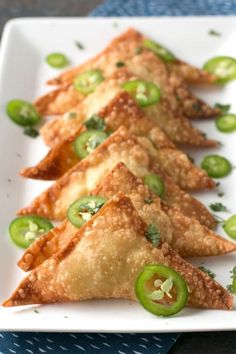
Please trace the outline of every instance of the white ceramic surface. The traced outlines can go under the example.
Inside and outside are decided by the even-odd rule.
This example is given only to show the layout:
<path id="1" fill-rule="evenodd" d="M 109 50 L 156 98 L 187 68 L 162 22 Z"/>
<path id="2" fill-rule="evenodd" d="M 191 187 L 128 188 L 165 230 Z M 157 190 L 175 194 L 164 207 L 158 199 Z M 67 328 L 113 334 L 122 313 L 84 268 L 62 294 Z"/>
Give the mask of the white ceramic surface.
<path id="1" fill-rule="evenodd" d="M 0 251 L 0 302 L 8 297 L 24 274 L 17 268 L 16 263 L 22 252 L 10 242 L 7 230 L 9 223 L 15 216 L 15 211 L 27 204 L 47 186 L 49 182 L 27 181 L 17 175 L 20 168 L 34 164 L 44 155 L 47 150 L 40 138 L 32 139 L 22 134 L 22 130 L 8 119 L 5 113 L 5 106 L 9 99 L 19 98 L 31 101 L 40 94 L 52 88 L 45 86 L 46 80 L 57 75 L 58 71 L 49 67 L 45 62 L 45 58 L 48 53 L 59 51 L 67 54 L 73 65 L 79 64 L 101 50 L 112 38 L 131 26 L 137 28 L 168 47 L 179 57 L 200 67 L 208 58 L 218 55 L 230 55 L 236 57 L 236 17 L 172 18 L 112 18 L 108 19 L 70 18 L 19 19 L 10 21 L 5 28 L 1 44 L 0 61 L 0 208 L 0 228 L 1 232 Z M 93 331 L 116 332 L 165 332 L 223 330 L 236 330 L 236 310 L 229 312 L 186 309 L 174 318 L 157 318 L 148 313 L 137 304 L 124 301 L 90 301 L 85 303 L 44 306 L 38 307 L 39 314 L 34 312 L 34 307 L 20 308 L 0 308 L 0 330 L 74 331 L 83 332 Z M 196 194 L 207 206 L 212 202 L 220 201 L 228 207 L 231 213 L 236 213 L 236 170 L 230 176 L 222 179 L 219 189 L 225 193 L 224 198 L 219 198 L 216 191 L 200 193 Z M 194 123 L 210 136 L 221 141 L 223 145 L 220 149 L 213 151 L 228 157 L 236 166 L 236 133 L 227 135 L 217 132 L 212 120 Z M 215 279 L 225 286 L 230 282 L 230 270 L 236 263 L 236 253 L 223 257 L 191 260 L 197 265 L 203 264 L 217 274 Z M 232 107 L 231 111 L 236 113 L 236 102 L 235 98 L 236 81 L 222 88 L 195 91 L 208 102 L 230 103 Z M 197 163 L 211 150 L 191 151 Z M 220 37 L 210 36 L 208 33 L 211 28 L 221 33 Z M 78 50 L 74 41 L 80 41 L 84 46 L 85 50 Z M 231 214 L 222 213 L 223 218 Z M 220 227 L 219 233 L 224 234 Z"/>

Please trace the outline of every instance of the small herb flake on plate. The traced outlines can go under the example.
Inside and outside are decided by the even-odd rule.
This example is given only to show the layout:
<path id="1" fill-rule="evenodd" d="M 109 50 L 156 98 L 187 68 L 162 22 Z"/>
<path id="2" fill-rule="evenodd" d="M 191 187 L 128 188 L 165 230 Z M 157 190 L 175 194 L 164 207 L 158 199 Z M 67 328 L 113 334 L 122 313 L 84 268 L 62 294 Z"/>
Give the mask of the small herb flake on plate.
<path id="1" fill-rule="evenodd" d="M 209 275 L 207 276 L 210 276 L 213 280 L 215 277 L 217 275 L 210 270 L 203 266 L 200 266 L 197 268 L 207 274 Z"/>
<path id="2" fill-rule="evenodd" d="M 220 202 L 215 202 L 217 203 L 213 203 L 209 205 L 210 209 L 216 212 L 228 212 L 228 208 L 225 206 Z"/>
<path id="3" fill-rule="evenodd" d="M 160 233 L 156 226 L 153 224 L 149 224 L 146 232 L 145 233 L 146 238 L 150 241 L 151 241 L 154 246 L 157 247 L 159 245 L 160 241 Z"/>
<path id="4" fill-rule="evenodd" d="M 224 192 L 219 192 L 218 195 L 219 197 L 223 197 L 224 196 Z"/>
<path id="5" fill-rule="evenodd" d="M 30 137 L 35 138 L 39 135 L 39 134 L 38 130 L 32 127 L 29 126 L 24 129 L 24 134 Z"/>
<path id="6" fill-rule="evenodd" d="M 75 41 L 75 44 L 78 49 L 83 50 L 85 49 L 84 45 L 80 42 L 79 41 Z"/>
<path id="7" fill-rule="evenodd" d="M 216 104 L 215 102 L 214 108 L 216 108 L 220 109 L 223 114 L 224 114 L 228 113 L 231 107 L 231 105 L 229 104 L 221 104 L 217 102 Z"/>
<path id="8" fill-rule="evenodd" d="M 208 33 L 209 35 L 219 37 L 221 36 L 221 33 L 213 29 L 210 29 Z"/>
<path id="9" fill-rule="evenodd" d="M 39 311 L 36 309 L 34 309 L 34 312 L 38 314 L 39 314 Z"/>

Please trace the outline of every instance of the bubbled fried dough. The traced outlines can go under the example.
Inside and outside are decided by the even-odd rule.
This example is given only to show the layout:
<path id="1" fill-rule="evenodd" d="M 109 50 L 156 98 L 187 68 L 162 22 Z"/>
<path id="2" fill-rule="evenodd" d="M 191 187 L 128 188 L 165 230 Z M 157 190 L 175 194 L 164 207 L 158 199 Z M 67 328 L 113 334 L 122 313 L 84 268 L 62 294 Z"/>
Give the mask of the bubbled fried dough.
<path id="1" fill-rule="evenodd" d="M 127 93 L 124 92 L 119 94 L 103 109 L 97 115 L 104 120 L 107 131 L 116 131 L 121 125 L 126 127 L 131 133 L 138 137 L 139 143 L 143 145 L 152 156 L 153 161 L 159 165 L 167 175 L 171 176 L 176 183 L 182 188 L 188 190 L 195 190 L 215 187 L 214 181 L 207 175 L 205 171 L 194 165 L 189 159 L 186 154 L 175 148 L 173 144 L 167 137 L 163 131 L 153 122 L 147 119 Z M 29 178 L 54 180 L 59 178 L 71 168 L 79 161 L 73 147 L 73 142 L 81 133 L 85 131 L 85 125 L 78 124 L 76 132 L 67 139 L 53 146 L 44 159 L 39 162 L 36 166 L 25 169 L 21 171 L 22 175 Z"/>
<path id="2" fill-rule="evenodd" d="M 207 228 L 202 225 L 195 219 L 184 216 L 179 209 L 170 206 L 164 203 L 143 184 L 142 179 L 138 178 L 128 170 L 128 168 L 122 163 L 118 163 L 103 179 L 99 185 L 90 193 L 93 195 L 98 195 L 110 200 L 116 193 L 120 191 L 129 196 L 142 219 L 148 224 L 152 223 L 159 229 L 161 241 L 169 243 L 179 254 L 185 257 L 214 256 L 231 252 L 236 250 L 235 244 L 220 237 Z M 70 241 L 77 229 L 66 219 L 62 224 L 51 230 L 33 243 L 25 252 L 18 264 L 25 271 L 31 270 L 41 264 L 45 259 L 49 258 L 60 250 Z"/>
<path id="3" fill-rule="evenodd" d="M 77 232 L 68 244 L 51 258 L 40 265 L 23 280 L 10 298 L 3 303 L 5 307 L 34 304 L 42 304 L 75 301 L 81 301 L 91 299 L 107 299 L 111 298 L 135 300 L 134 286 L 136 278 L 145 264 L 161 264 L 168 265 L 179 272 L 186 281 L 189 289 L 189 304 L 200 307 L 209 308 L 228 309 L 232 308 L 232 296 L 222 287 L 207 275 L 185 261 L 165 243 L 155 247 L 146 238 L 147 225 L 139 216 L 130 199 L 120 192 L 108 202 L 83 226 Z"/>
<path id="4" fill-rule="evenodd" d="M 70 136 L 78 126 L 76 125 L 82 123 L 92 115 L 108 105 L 119 93 L 123 92 L 121 85 L 127 81 L 137 79 L 138 77 L 134 75 L 125 68 L 113 72 L 113 75 L 103 81 L 92 94 L 88 95 L 81 103 L 76 106 L 71 108 L 71 110 L 62 116 L 55 119 L 45 124 L 41 130 L 41 133 L 46 143 L 52 145 Z M 174 114 L 171 109 L 167 110 L 165 105 L 160 103 L 147 107 L 141 111 L 145 112 L 146 117 L 153 121 L 167 136 L 172 142 L 197 147 L 215 147 L 218 143 L 215 141 L 207 138 L 203 133 L 193 126 L 189 120 L 182 116 Z M 71 113 L 76 116 L 69 120 L 68 117 Z"/>
<path id="5" fill-rule="evenodd" d="M 197 118 L 206 118 L 219 116 L 220 112 L 218 108 L 213 108 L 193 95 L 187 86 L 180 77 L 173 73 L 169 73 L 164 63 L 151 52 L 145 51 L 142 53 L 126 61 L 124 67 L 133 75 L 139 79 L 154 83 L 161 89 L 161 100 L 159 104 L 166 112 L 166 114 L 178 117 Z M 49 115 L 62 114 L 75 107 L 91 95 L 85 95 L 77 91 L 73 83 L 63 86 L 38 98 L 35 102 L 35 105 L 38 111 L 43 115 Z M 101 68 L 104 78 L 106 79 L 113 76 L 115 71 L 117 70 L 115 58 L 112 58 L 112 70 L 107 71 L 108 67 L 107 65 L 103 68 Z M 96 87 L 95 92 L 102 85 L 100 84 Z M 120 53 L 118 52 L 116 57 L 120 57 Z"/>
<path id="6" fill-rule="evenodd" d="M 167 202 L 171 201 L 171 205 L 178 206 L 188 217 L 193 215 L 205 224 L 208 224 L 212 217 L 205 207 L 201 203 L 179 188 L 161 169 L 152 159 L 151 155 L 147 151 L 138 141 L 135 137 L 128 132 L 126 128 L 120 127 L 117 131 L 112 134 L 104 143 L 99 146 L 87 157 L 79 162 L 70 170 L 38 197 L 32 201 L 30 205 L 20 210 L 18 214 L 23 215 L 35 214 L 56 220 L 63 220 L 66 216 L 67 209 L 73 201 L 89 193 L 102 179 L 109 170 L 119 162 L 124 162 L 131 171 L 136 175 L 142 178 L 151 172 L 155 172 L 163 178 L 166 190 L 165 199 Z"/>
<path id="7" fill-rule="evenodd" d="M 48 84 L 55 85 L 60 85 L 69 84 L 74 80 L 75 76 L 84 71 L 99 67 L 104 66 L 104 62 L 110 57 L 114 56 L 116 52 L 120 53 L 124 56 L 127 53 L 133 55 L 139 55 L 140 49 L 144 39 L 148 39 L 147 37 L 139 32 L 133 28 L 130 28 L 117 37 L 112 40 L 111 42 L 103 51 L 93 58 L 81 65 L 71 69 L 65 71 L 57 77 L 48 81 Z M 212 84 L 216 81 L 216 77 L 212 74 L 201 69 L 195 67 L 188 63 L 184 62 L 177 58 L 172 62 L 166 63 L 168 70 L 175 72 L 178 76 L 182 78 L 188 82 L 192 84 Z"/>

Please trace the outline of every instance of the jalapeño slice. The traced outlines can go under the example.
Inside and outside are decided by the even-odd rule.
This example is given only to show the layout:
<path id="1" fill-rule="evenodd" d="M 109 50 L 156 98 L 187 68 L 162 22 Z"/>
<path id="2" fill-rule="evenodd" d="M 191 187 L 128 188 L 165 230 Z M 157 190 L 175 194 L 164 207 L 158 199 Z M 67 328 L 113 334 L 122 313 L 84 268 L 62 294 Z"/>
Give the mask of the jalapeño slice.
<path id="1" fill-rule="evenodd" d="M 60 53 L 51 53 L 53 54 L 49 54 L 46 58 L 46 61 L 51 67 L 59 69 L 62 68 L 66 67 L 69 63 L 69 61 L 67 57 L 64 54 Z"/>
<path id="2" fill-rule="evenodd" d="M 122 88 L 130 94 L 141 107 L 144 107 L 152 105 L 158 103 L 160 100 L 161 95 L 160 88 L 156 85 L 154 83 L 143 80 L 134 80 L 126 82 L 122 86 Z"/>
<path id="3" fill-rule="evenodd" d="M 236 240 L 236 215 L 234 215 L 230 217 L 225 223 L 223 227 L 226 233 L 232 238 Z"/>
<path id="4" fill-rule="evenodd" d="M 203 160 L 201 164 L 202 169 L 204 169 L 210 177 L 217 178 L 225 177 L 226 176 L 231 172 L 232 168 L 231 163 L 225 158 L 219 155 L 207 155 Z"/>
<path id="5" fill-rule="evenodd" d="M 97 69 L 98 70 L 90 70 L 82 73 L 77 76 L 76 77 L 74 81 L 74 86 L 76 90 L 83 94 L 89 94 L 93 92 L 94 92 L 95 88 L 104 80 L 104 78 L 101 71 Z"/>
<path id="6" fill-rule="evenodd" d="M 44 218 L 37 216 L 23 216 L 15 219 L 10 223 L 9 230 L 10 236 L 13 242 L 18 246 L 22 248 L 28 248 L 32 242 L 36 239 L 53 228 L 53 226 L 50 221 Z"/>
<path id="7" fill-rule="evenodd" d="M 177 313 L 186 305 L 188 298 L 188 290 L 187 285 L 182 276 L 173 269 L 164 265 L 158 264 L 154 264 L 150 265 L 146 265 L 136 279 L 135 288 L 136 297 L 143 307 L 148 311 L 158 316 L 169 316 Z"/>
<path id="8" fill-rule="evenodd" d="M 107 199 L 97 196 L 87 196 L 79 199 L 72 203 L 68 210 L 67 215 L 68 218 L 71 223 L 75 226 L 79 228 L 86 222 L 105 204 L 106 200 Z"/>
<path id="9" fill-rule="evenodd" d="M 211 59 L 204 64 L 203 69 L 213 74 L 218 78 L 217 82 L 220 84 L 224 84 L 232 80 L 236 79 L 236 59 L 233 58 L 228 56 L 220 56 Z"/>
<path id="10" fill-rule="evenodd" d="M 149 189 L 161 198 L 164 196 L 165 192 L 165 186 L 163 181 L 161 177 L 153 173 L 149 173 L 151 174 L 146 175 L 144 179 L 144 184 L 148 186 Z"/>
<path id="11" fill-rule="evenodd" d="M 97 146 L 98 146 L 105 141 L 108 136 L 107 132 L 96 130 L 88 130 L 79 135 L 73 143 L 75 151 L 78 157 L 82 159 L 89 155 L 91 152 L 95 150 Z"/>
<path id="12" fill-rule="evenodd" d="M 27 102 L 23 100 L 16 99 L 8 102 L 6 109 L 6 111 L 11 120 L 15 123 L 21 126 L 30 126 L 34 125 L 38 123 L 40 119 L 40 115 L 32 104 Z"/>
<path id="13" fill-rule="evenodd" d="M 215 123 L 218 130 L 224 133 L 229 133 L 235 131 L 236 131 L 236 115 L 234 114 L 226 114 L 222 116 L 218 118 L 217 118 Z"/>
<path id="14" fill-rule="evenodd" d="M 151 50 L 151 51 L 159 57 L 166 62 L 173 62 L 175 59 L 175 57 L 173 53 L 172 53 L 164 47 L 157 43 L 151 40 L 147 39 L 143 41 L 143 47 L 144 47 Z"/>

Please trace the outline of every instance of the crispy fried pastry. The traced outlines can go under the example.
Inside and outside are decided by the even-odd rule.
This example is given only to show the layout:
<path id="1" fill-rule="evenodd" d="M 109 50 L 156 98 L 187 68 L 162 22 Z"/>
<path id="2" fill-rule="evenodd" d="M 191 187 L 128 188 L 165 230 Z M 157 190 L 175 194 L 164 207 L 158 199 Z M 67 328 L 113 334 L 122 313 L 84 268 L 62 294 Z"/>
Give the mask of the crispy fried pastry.
<path id="1" fill-rule="evenodd" d="M 145 236 L 148 225 L 141 219 L 129 198 L 120 193 L 110 201 L 82 227 L 78 230 L 68 244 L 60 251 L 44 262 L 29 274 L 20 284 L 10 298 L 3 303 L 5 307 L 34 304 L 43 304 L 85 300 L 92 299 L 122 299 L 135 300 L 134 285 L 138 274 L 146 264 L 163 264 L 171 267 L 181 274 L 187 282 L 189 293 L 189 305 L 206 308 L 232 309 L 232 296 L 221 286 L 210 277 L 185 261 L 165 243 L 155 247 Z"/>
<path id="2" fill-rule="evenodd" d="M 129 133 L 124 127 L 120 127 L 117 131 L 112 134 L 108 139 L 96 149 L 86 158 L 82 160 L 33 201 L 29 206 L 19 211 L 19 215 L 23 215 L 32 214 L 44 216 L 50 219 L 63 220 L 66 216 L 67 209 L 73 201 L 85 195 L 89 194 L 103 178 L 109 170 L 119 162 L 124 162 L 131 171 L 139 177 L 143 178 L 152 171 L 158 174 L 163 180 L 165 184 L 165 200 L 170 204 L 180 208 L 186 215 L 196 217 L 202 223 L 207 225 L 212 220 L 212 216 L 202 204 L 177 186 L 170 177 L 165 174 L 158 166 L 151 154 L 148 153 L 147 148 L 138 142 L 137 138 Z"/>
<path id="3" fill-rule="evenodd" d="M 236 244 L 226 240 L 217 235 L 207 228 L 202 225 L 195 219 L 184 216 L 178 208 L 172 207 L 163 202 L 143 184 L 142 180 L 132 174 L 123 163 L 118 163 L 104 178 L 100 184 L 90 193 L 93 195 L 98 195 L 110 200 L 118 191 L 128 195 L 142 219 L 148 224 L 153 224 L 158 228 L 162 242 L 166 242 L 182 256 L 187 257 L 212 256 L 229 253 L 236 250 Z M 66 219 L 63 223 L 48 232 L 33 243 L 25 252 L 18 264 L 23 270 L 28 271 L 33 269 L 64 247 L 73 237 L 78 229 Z"/>
<path id="4" fill-rule="evenodd" d="M 98 114 L 104 121 L 108 131 L 115 131 L 122 125 L 126 127 L 130 132 L 137 136 L 140 143 L 143 144 L 152 155 L 154 161 L 159 164 L 165 173 L 173 178 L 174 181 L 182 188 L 191 190 L 209 188 L 213 188 L 215 184 L 212 179 L 207 176 L 206 172 L 195 166 L 183 152 L 174 148 L 173 144 L 155 123 L 147 119 L 127 93 L 123 92 L 115 97 L 109 105 Z M 73 141 L 85 130 L 85 126 L 80 125 L 76 133 L 52 148 L 43 160 L 38 163 L 35 167 L 24 169 L 21 174 L 26 177 L 40 179 L 56 179 L 60 177 L 77 163 L 78 159 L 73 148 Z M 147 138 L 152 142 L 156 149 L 152 149 L 152 144 L 150 145 Z"/>
<path id="5" fill-rule="evenodd" d="M 201 100 L 195 97 L 180 77 L 173 73 L 169 73 L 164 63 L 152 53 L 147 51 L 126 61 L 124 65 L 127 71 L 134 75 L 139 79 L 154 83 L 155 84 L 160 87 L 162 97 L 159 105 L 165 109 L 166 113 L 177 117 L 200 118 L 204 118 L 215 117 L 220 114 L 219 109 L 211 107 Z M 35 105 L 39 112 L 44 115 L 62 114 L 75 107 L 88 96 L 79 92 L 76 89 L 73 83 L 63 86 L 37 99 Z M 108 78 L 113 75 L 117 68 L 114 61 L 112 64 L 112 69 L 107 73 L 107 66 L 101 68 L 104 78 Z M 117 51 L 117 61 L 121 54 Z"/>
<path id="6" fill-rule="evenodd" d="M 107 70 L 112 70 L 111 64 L 112 65 L 123 58 L 125 59 L 137 55 L 146 50 L 142 47 L 143 41 L 148 38 L 133 28 L 129 28 L 128 30 L 112 40 L 110 44 L 100 53 L 96 56 L 80 66 L 70 69 L 64 72 L 57 77 L 48 81 L 48 84 L 55 85 L 62 85 L 69 84 L 74 80 L 75 76 L 84 71 L 99 67 L 103 68 L 107 67 Z M 205 71 L 195 67 L 176 58 L 173 62 L 167 63 L 165 62 L 169 70 L 174 71 L 180 77 L 192 84 L 211 84 L 216 81 L 216 77 L 213 75 Z M 117 52 L 121 55 L 117 59 Z"/>
<path id="7" fill-rule="evenodd" d="M 109 78 L 103 81 L 97 88 L 95 92 L 86 97 L 82 102 L 68 112 L 67 103 L 65 108 L 66 113 L 62 116 L 54 119 L 45 124 L 41 130 L 41 134 L 42 134 L 46 143 L 52 145 L 70 136 L 78 128 L 78 124 L 82 123 L 92 115 L 108 105 L 112 99 L 116 97 L 121 92 L 123 92 L 121 88 L 122 83 L 138 78 L 124 68 L 117 71 Z M 193 146 L 196 147 L 213 147 L 217 145 L 216 141 L 207 139 L 204 134 L 192 125 L 190 121 L 182 116 L 176 116 L 171 110 L 167 111 L 165 104 L 159 103 L 142 109 L 146 116 L 165 132 L 169 139 L 175 143 Z M 64 110 L 64 101 L 60 101 Z"/>

